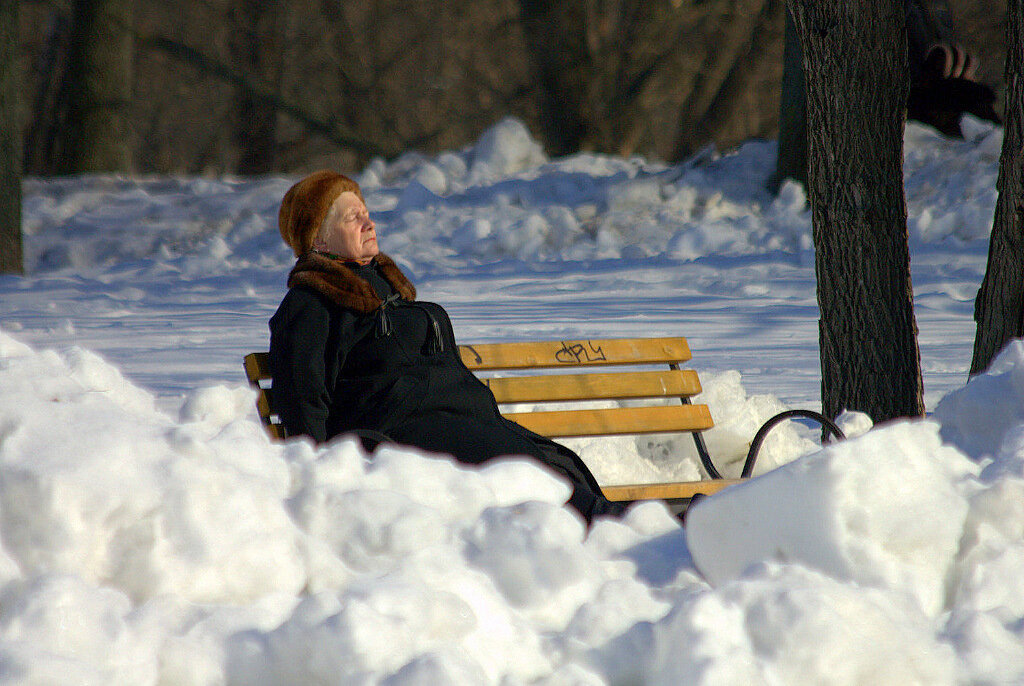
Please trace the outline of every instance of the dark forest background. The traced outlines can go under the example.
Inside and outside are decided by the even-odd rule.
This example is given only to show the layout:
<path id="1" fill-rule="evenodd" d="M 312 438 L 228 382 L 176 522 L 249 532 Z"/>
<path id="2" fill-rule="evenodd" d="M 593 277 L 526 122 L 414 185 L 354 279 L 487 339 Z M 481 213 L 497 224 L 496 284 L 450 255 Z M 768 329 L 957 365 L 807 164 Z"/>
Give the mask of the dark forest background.
<path id="1" fill-rule="evenodd" d="M 374 156 L 392 157 L 410 149 L 432 152 L 464 146 L 504 115 L 520 117 L 553 156 L 584 150 L 626 155 L 636 153 L 666 161 L 683 159 L 711 143 L 724 150 L 751 138 L 774 138 L 778 131 L 785 6 L 783 0 L 345 0 L 191 0 L 107 0 L 92 3 L 46 0 L 19 3 L 19 66 L 24 175 L 49 175 L 81 170 L 66 165 L 75 144 L 67 113 L 75 107 L 75 88 L 90 76 L 75 70 L 84 40 L 98 40 L 78 8 L 86 5 L 123 19 L 125 31 L 98 39 L 107 50 L 105 77 L 121 80 L 108 91 L 124 116 L 121 124 L 87 136 L 111 135 L 118 171 L 135 173 L 248 174 L 304 171 L 324 167 L 356 171 Z M 1006 0 L 949 0 L 959 40 L 981 61 L 977 79 L 996 88 L 1002 112 Z"/>

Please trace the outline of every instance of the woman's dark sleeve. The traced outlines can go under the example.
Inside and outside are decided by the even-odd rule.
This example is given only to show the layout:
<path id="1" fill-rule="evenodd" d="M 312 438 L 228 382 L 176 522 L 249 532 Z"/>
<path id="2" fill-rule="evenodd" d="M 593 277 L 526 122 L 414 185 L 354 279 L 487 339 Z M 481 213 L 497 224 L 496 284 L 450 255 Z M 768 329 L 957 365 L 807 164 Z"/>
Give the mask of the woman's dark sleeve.
<path id="1" fill-rule="evenodd" d="M 272 393 L 273 406 L 289 436 L 308 435 L 319 443 L 327 440 L 326 425 L 332 394 L 331 381 L 327 377 L 327 357 L 340 354 L 343 362 L 344 351 L 327 350 L 331 327 L 331 311 L 316 295 L 297 289 L 289 292 L 271 321 L 270 363 L 273 376 Z"/>

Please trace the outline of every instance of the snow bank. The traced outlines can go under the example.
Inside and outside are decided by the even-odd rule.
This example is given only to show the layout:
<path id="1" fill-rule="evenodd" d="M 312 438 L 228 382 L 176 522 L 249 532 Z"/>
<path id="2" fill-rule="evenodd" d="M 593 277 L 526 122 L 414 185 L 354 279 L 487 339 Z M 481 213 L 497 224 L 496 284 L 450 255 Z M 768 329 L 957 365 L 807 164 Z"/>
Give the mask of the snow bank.
<path id="1" fill-rule="evenodd" d="M 730 256 L 789 254 L 805 261 L 811 258 L 810 218 L 800 186 L 788 183 L 774 199 L 764 189 L 775 158 L 775 142 L 750 142 L 726 156 L 709 150 L 676 167 L 640 159 L 581 154 L 550 161 L 522 123 L 509 117 L 495 124 L 472 146 L 431 157 L 412 151 L 389 163 L 377 158 L 357 175 L 386 247 L 417 273 L 448 272 L 476 264 L 512 258 L 533 263 L 662 257 L 681 261 Z M 27 180 L 24 211 L 28 271 L 38 273 L 112 265 L 133 260 L 161 260 L 190 272 L 233 273 L 257 266 L 287 269 L 293 258 L 276 233 L 277 208 L 286 189 L 295 179 L 126 179 L 100 176 L 69 180 Z M 986 239 L 990 230 L 1002 129 L 968 118 L 966 140 L 950 141 L 915 123 L 907 124 L 905 166 L 910 233 L 915 244 Z"/>
<path id="2" fill-rule="evenodd" d="M 1016 341 L 1003 351 L 990 370 L 943 399 L 934 421 L 898 422 L 877 428 L 860 437 L 824 449 L 696 504 L 687 517 L 687 541 L 696 567 L 721 595 L 734 598 L 736 621 L 748 627 L 773 614 L 791 626 L 784 643 L 798 654 L 788 656 L 805 670 L 829 672 L 829 683 L 858 683 L 865 679 L 885 683 L 1016 683 L 1024 678 L 1024 504 L 1024 418 L 1021 401 L 1024 342 Z M 900 657 L 869 652 L 867 661 L 853 644 L 896 641 Z M 836 640 L 835 633 L 850 632 L 847 655 L 835 661 L 820 645 Z M 825 592 L 821 583 L 780 579 L 792 574 L 826 576 L 833 590 Z M 788 634 L 792 630 L 817 649 L 807 650 Z M 760 609 L 765 594 L 776 594 L 774 605 Z"/>
<path id="3" fill-rule="evenodd" d="M 530 679 L 553 669 L 542 640 L 545 631 L 564 629 L 577 611 L 609 583 L 631 585 L 635 564 L 602 558 L 678 526 L 664 506 L 649 505 L 615 528 L 615 541 L 585 540 L 583 522 L 565 507 L 569 487 L 532 463 L 512 460 L 469 471 L 445 459 L 382 447 L 370 462 L 354 441 L 340 440 L 317 452 L 305 441 L 271 444 L 252 415 L 252 394 L 222 387 L 202 389 L 187 400 L 176 420 L 153 409 L 152 397 L 127 382 L 118 371 L 88 351 L 37 352 L 0 333 L 0 535 L 3 545 L 0 557 L 0 655 L 27 683 L 79 673 L 96 683 L 202 683 L 247 683 L 338 683 L 422 674 L 460 675 L 464 683 L 494 683 L 504 677 Z M 644 588 L 648 609 L 661 608 Z M 184 656 L 201 643 L 198 656 Z"/>
<path id="4" fill-rule="evenodd" d="M 441 457 L 386 446 L 368 457 L 354 440 L 340 439 L 318 450 L 305 441 L 270 443 L 252 415 L 249 391 L 215 386 L 192 393 L 175 418 L 154 409 L 153 397 L 129 383 L 118 370 L 87 350 L 37 351 L 0 331 L 0 589 L 0 651 L 7 683 L 232 684 L 765 683 L 1011 683 L 1024 677 L 1024 478 L 1004 471 L 986 471 L 940 438 L 945 426 L 933 421 L 893 423 L 796 461 L 695 505 L 684 532 L 660 503 L 639 504 L 622 521 L 599 520 L 590 531 L 564 504 L 569 487 L 527 461 L 510 459 L 472 470 Z M 965 398 L 987 395 L 1002 417 L 1016 401 L 1000 384 L 1024 367 L 1019 350 L 1010 349 L 992 371 L 947 400 L 946 420 Z M 1002 424 L 1006 436 L 1024 431 L 1020 418 Z"/>
<path id="5" fill-rule="evenodd" d="M 935 417 L 943 426 L 943 439 L 955 445 L 976 460 L 987 461 L 989 473 L 1008 472 L 1024 477 L 1024 360 L 1024 341 L 1018 340 L 1010 343 L 994 360 L 987 371 L 973 378 L 964 388 L 945 397 L 936 408 Z"/>
<path id="6" fill-rule="evenodd" d="M 938 425 L 932 422 L 904 422 L 874 430 L 856 439 L 841 442 L 696 505 L 688 515 L 688 542 L 698 568 L 713 585 L 740 576 L 749 565 L 768 559 L 795 562 L 817 569 L 832 577 L 865 585 L 897 589 L 915 598 L 923 610 L 933 615 L 944 609 L 946 579 L 957 552 L 977 468 L 964 455 L 940 442 Z"/>
<path id="7" fill-rule="evenodd" d="M 797 565 L 762 564 L 750 569 L 743 579 L 720 586 L 716 591 L 695 594 L 675 607 L 666 618 L 650 627 L 648 641 L 654 649 L 646 659 L 650 675 L 645 683 L 661 684 L 844 684 L 953 684 L 958 682 L 954 648 L 937 634 L 934 621 L 904 596 L 879 589 L 860 587 Z"/>
<path id="8" fill-rule="evenodd" d="M 282 502 L 287 495 L 288 466 L 251 422 L 236 421 L 240 405 L 228 422 L 215 414 L 178 424 L 154 409 L 153 397 L 128 383 L 118 371 L 91 353 L 75 348 L 63 357 L 50 351 L 36 354 L 16 347 L 4 336 L 1 376 L 4 393 L 0 399 L 0 504 L 4 550 L 24 574 L 76 574 L 95 584 L 112 585 L 138 601 L 169 593 L 196 602 L 219 600 L 246 602 L 277 589 L 294 593 L 305 583 L 302 561 L 293 526 Z"/>

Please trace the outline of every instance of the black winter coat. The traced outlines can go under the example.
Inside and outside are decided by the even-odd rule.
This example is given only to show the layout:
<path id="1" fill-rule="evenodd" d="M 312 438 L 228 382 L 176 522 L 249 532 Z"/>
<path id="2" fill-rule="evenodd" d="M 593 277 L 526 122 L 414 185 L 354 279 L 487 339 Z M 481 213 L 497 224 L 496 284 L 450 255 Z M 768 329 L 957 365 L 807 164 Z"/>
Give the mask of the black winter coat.
<path id="1" fill-rule="evenodd" d="M 367 266 L 345 263 L 313 252 L 299 259 L 289 278 L 290 289 L 270 322 L 274 408 L 290 436 L 304 434 L 320 443 L 345 432 L 378 432 L 391 441 L 451 455 L 463 463 L 477 464 L 501 455 L 529 455 L 570 480 L 574 489 L 570 502 L 588 521 L 598 514 L 620 514 L 624 506 L 605 500 L 593 476 L 577 454 L 502 417 L 491 391 L 469 371 L 461 361 L 449 317 L 440 305 L 415 300 L 415 290 L 391 259 L 381 254 Z"/>

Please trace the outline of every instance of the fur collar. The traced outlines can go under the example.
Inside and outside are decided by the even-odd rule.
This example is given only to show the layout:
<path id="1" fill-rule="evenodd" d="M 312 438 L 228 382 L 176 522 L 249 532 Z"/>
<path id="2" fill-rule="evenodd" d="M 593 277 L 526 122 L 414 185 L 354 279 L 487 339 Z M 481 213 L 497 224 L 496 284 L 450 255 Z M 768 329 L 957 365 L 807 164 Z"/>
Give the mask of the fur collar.
<path id="1" fill-rule="evenodd" d="M 360 314 L 367 314 L 376 310 L 382 302 L 368 282 L 359 276 L 342 262 L 314 252 L 309 252 L 300 257 L 291 271 L 288 280 L 289 287 L 303 286 L 321 294 L 342 307 Z M 381 274 L 403 300 L 415 301 L 416 293 L 415 289 L 391 258 L 381 252 L 375 259 Z"/>

